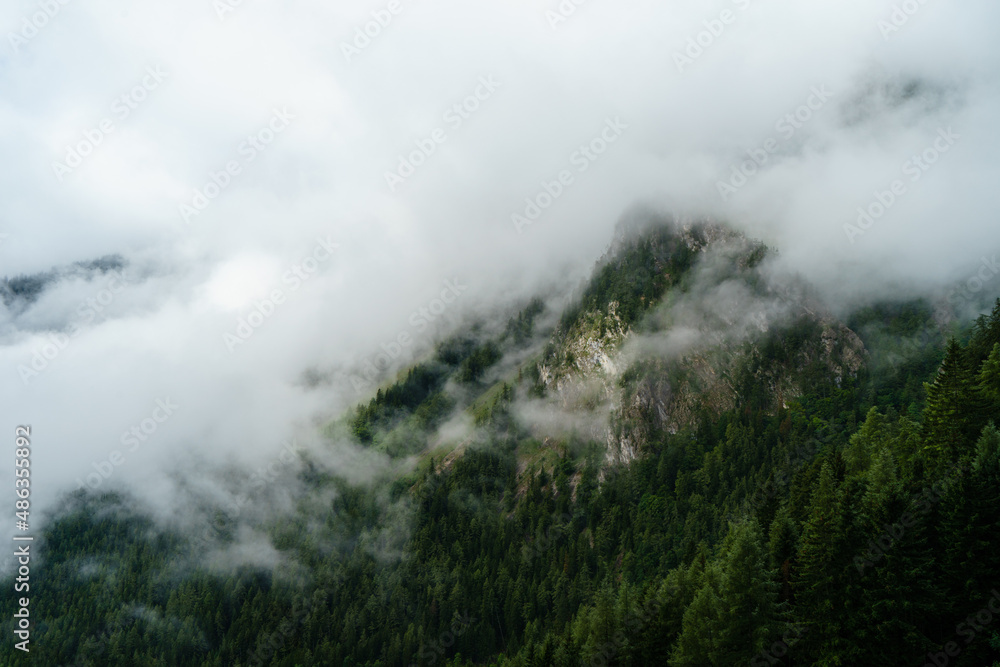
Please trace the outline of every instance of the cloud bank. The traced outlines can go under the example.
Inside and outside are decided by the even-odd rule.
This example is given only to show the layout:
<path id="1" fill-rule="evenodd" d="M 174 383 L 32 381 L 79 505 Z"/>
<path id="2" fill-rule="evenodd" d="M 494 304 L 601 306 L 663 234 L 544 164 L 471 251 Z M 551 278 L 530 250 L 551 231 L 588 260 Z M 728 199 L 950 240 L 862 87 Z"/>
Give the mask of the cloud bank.
<path id="1" fill-rule="evenodd" d="M 347 378 L 385 352 L 384 378 L 428 348 L 451 325 L 514 307 L 536 293 L 564 293 L 584 277 L 610 240 L 616 219 L 635 203 L 681 214 L 712 216 L 781 249 L 782 270 L 798 272 L 840 301 L 926 289 L 969 278 L 1000 249 L 996 228 L 1000 100 L 996 3 L 875 0 L 656 2 L 649 0 L 478 3 L 399 0 L 349 3 L 188 0 L 143 7 L 116 1 L 13 1 L 0 10 L 0 128 L 1 273 L 12 278 L 118 254 L 125 261 L 124 283 L 99 270 L 55 280 L 32 301 L 10 305 L 0 315 L 0 390 L 8 425 L 33 424 L 33 498 L 43 505 L 120 459 L 102 485 L 126 484 L 156 507 L 170 506 L 177 489 L 169 472 L 198 460 L 258 465 L 274 459 L 289 436 L 308 433 L 365 394 Z M 333 469 L 386 464 L 347 452 L 325 459 Z M 12 476 L 10 458 L 0 461 L 0 476 Z"/>

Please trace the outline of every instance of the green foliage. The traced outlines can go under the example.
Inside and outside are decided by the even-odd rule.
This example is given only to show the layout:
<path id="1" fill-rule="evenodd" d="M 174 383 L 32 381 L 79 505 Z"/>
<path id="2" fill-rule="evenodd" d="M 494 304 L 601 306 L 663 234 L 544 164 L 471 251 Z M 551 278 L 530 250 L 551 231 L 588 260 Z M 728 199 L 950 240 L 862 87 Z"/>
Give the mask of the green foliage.
<path id="1" fill-rule="evenodd" d="M 990 315 L 981 315 L 976 321 L 966 351 L 971 367 L 978 368 L 981 363 L 991 352 L 1000 341 L 1000 299 L 997 299 Z"/>
<path id="2" fill-rule="evenodd" d="M 583 292 L 578 303 L 563 313 L 560 326 L 563 331 L 569 331 L 580 316 L 588 311 L 605 310 L 611 302 L 617 303 L 617 312 L 625 324 L 635 324 L 643 313 L 660 301 L 666 291 L 693 263 L 696 253 L 671 229 L 664 227 L 642 236 L 628 241 L 620 251 L 604 265 L 599 267 Z"/>
<path id="3" fill-rule="evenodd" d="M 528 342 L 534 333 L 535 323 L 536 319 L 544 310 L 544 302 L 540 299 L 535 297 L 526 308 L 510 319 L 502 337 L 503 340 L 508 341 L 515 345 L 522 345 Z"/>
<path id="4" fill-rule="evenodd" d="M 781 627 L 777 588 L 773 572 L 768 565 L 768 557 L 759 525 L 753 520 L 732 525 L 723 543 L 720 560 L 706 568 L 701 586 L 684 614 L 682 629 L 669 664 L 675 667 L 702 665 L 722 666 L 746 664 L 771 644 Z"/>
<path id="5" fill-rule="evenodd" d="M 428 423 L 441 414 L 441 397 L 431 398 L 443 385 L 447 375 L 446 371 L 442 366 L 431 364 L 423 364 L 410 369 L 404 379 L 397 382 L 384 391 L 380 389 L 368 405 L 358 406 L 350 422 L 351 431 L 362 443 L 371 443 L 378 428 L 388 427 L 393 421 L 407 412 L 417 410 L 426 400 L 431 399 L 432 405 L 424 410 L 422 420 Z"/>
<path id="6" fill-rule="evenodd" d="M 863 375 L 869 381 L 866 402 L 885 410 L 891 407 L 918 418 L 924 399 L 924 383 L 934 377 L 944 356 L 947 334 L 935 321 L 933 307 L 925 301 L 912 301 L 900 303 L 882 303 L 859 310 L 848 321 L 848 325 L 861 336 L 869 353 L 869 364 Z"/>
<path id="7" fill-rule="evenodd" d="M 242 516 L 207 545 L 157 525 L 116 494 L 75 495 L 69 509 L 47 525 L 32 562 L 33 665 L 252 665 L 354 665 L 554 666 L 920 664 L 957 636 L 955 627 L 984 606 L 1000 578 L 1000 439 L 997 395 L 1000 366 L 1000 307 L 976 322 L 967 342 L 907 351 L 906 362 L 875 364 L 856 381 L 844 375 L 839 386 L 817 359 L 821 330 L 806 317 L 747 344 L 756 350 L 731 378 L 738 395 L 735 409 L 716 415 L 698 411 L 688 427 L 652 435 L 650 447 L 628 465 L 608 465 L 605 443 L 531 434 L 509 407 L 537 378 L 480 382 L 502 353 L 531 341 L 541 302 L 535 302 L 511 320 L 503 334 L 486 342 L 474 332 L 442 342 L 433 360 L 416 366 L 351 414 L 346 423 L 360 442 L 401 458 L 441 445 L 401 475 L 358 484 L 306 465 L 296 508 L 259 524 Z M 582 310 L 601 310 L 617 300 L 626 322 L 635 322 L 693 262 L 692 251 L 672 233 L 660 232 L 626 244 L 622 254 L 598 271 L 580 303 Z M 855 317 L 863 336 L 891 349 L 890 339 L 926 331 L 928 310 L 913 305 L 875 308 Z M 268 537 L 283 565 L 272 570 L 224 566 L 239 538 L 255 531 Z M 1000 656 L 996 635 L 984 631 L 948 664 L 959 667 L 994 664 Z M 472 416 L 477 427 L 454 442 L 431 442 L 429 436 L 456 408 Z M 625 392 L 666 372 L 662 365 L 634 365 L 621 380 Z M 793 367 L 804 390 L 792 398 L 770 383 Z M 0 597 L 0 614 L 12 638 L 15 596 Z M 21 657 L 10 641 L 0 644 L 0 664 L 15 664 Z M 930 377 L 926 405 L 915 391 Z"/>
<path id="8" fill-rule="evenodd" d="M 967 354 L 953 338 L 948 346 L 945 359 L 934 381 L 927 386 L 927 403 L 924 415 L 924 433 L 927 449 L 935 460 L 948 459 L 961 454 L 974 443 L 989 417 L 989 405 Z"/>
<path id="9" fill-rule="evenodd" d="M 499 346 L 491 341 L 474 349 L 462 362 L 457 378 L 460 382 L 469 383 L 478 381 L 486 370 L 499 361 L 502 355 Z"/>
<path id="10" fill-rule="evenodd" d="M 979 388 L 983 395 L 989 403 L 989 408 L 993 412 L 1000 411 L 1000 343 L 995 344 L 988 358 L 984 360 L 978 377 Z"/>

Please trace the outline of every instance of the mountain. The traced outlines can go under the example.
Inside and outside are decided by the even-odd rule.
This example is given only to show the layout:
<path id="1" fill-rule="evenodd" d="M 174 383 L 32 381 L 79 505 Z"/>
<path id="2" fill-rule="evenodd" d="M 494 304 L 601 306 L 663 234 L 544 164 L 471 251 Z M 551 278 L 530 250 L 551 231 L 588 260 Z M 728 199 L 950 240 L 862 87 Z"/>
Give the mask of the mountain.
<path id="1" fill-rule="evenodd" d="M 89 280 L 112 271 L 120 271 L 127 265 L 120 255 L 109 255 L 92 261 L 76 262 L 67 266 L 59 267 L 41 273 L 0 278 L 0 298 L 8 309 L 16 309 L 35 302 L 42 293 L 53 284 L 63 279 L 78 278 Z"/>
<path id="2" fill-rule="evenodd" d="M 1000 577 L 996 539 L 1000 500 L 1000 303 L 972 322 L 942 322 L 928 301 L 874 303 L 850 311 L 826 305 L 810 285 L 775 268 L 776 251 L 715 221 L 630 215 L 618 227 L 609 248 L 565 311 L 553 312 L 551 295 L 539 295 L 520 310 L 452 333 L 426 358 L 377 389 L 371 398 L 322 428 L 329 445 L 349 443 L 359 459 L 383 462 L 369 476 L 337 474 L 315 453 L 300 452 L 284 477 L 229 481 L 241 493 L 234 508 L 204 498 L 195 506 L 208 528 L 197 533 L 158 523 L 122 493 L 73 493 L 45 529 L 33 601 L 38 619 L 31 659 L 50 665 L 590 665 L 988 665 L 1000 660 L 1000 629 L 991 608 Z M 17 609 L 9 595 L 0 608 L 9 620 Z M 3 644 L 3 664 L 14 664 L 14 648 Z"/>

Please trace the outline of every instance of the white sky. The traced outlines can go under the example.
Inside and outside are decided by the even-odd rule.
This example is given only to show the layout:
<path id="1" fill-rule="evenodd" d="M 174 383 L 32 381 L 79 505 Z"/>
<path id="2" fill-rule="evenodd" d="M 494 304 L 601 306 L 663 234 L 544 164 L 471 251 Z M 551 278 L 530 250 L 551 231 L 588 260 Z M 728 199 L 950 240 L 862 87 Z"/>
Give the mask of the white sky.
<path id="1" fill-rule="evenodd" d="M 220 18 L 214 0 L 145 3 L 69 0 L 43 20 L 39 3 L 10 0 L 0 13 L 0 187 L 0 274 L 30 273 L 118 252 L 130 262 L 129 283 L 94 321 L 81 322 L 80 305 L 105 289 L 104 281 L 64 280 L 25 313 L 0 315 L 0 394 L 6 428 L 30 422 L 34 429 L 34 493 L 39 504 L 72 487 L 121 446 L 120 435 L 152 414 L 157 399 L 169 397 L 181 407 L 105 482 L 132 484 L 153 500 L 169 497 L 168 468 L 196 453 L 216 461 L 266 462 L 277 456 L 283 438 L 358 398 L 344 375 L 313 391 L 301 386 L 302 372 L 356 367 L 404 332 L 426 347 L 436 329 L 415 326 L 413 313 L 432 304 L 450 278 L 468 286 L 442 316 L 452 320 L 583 278 L 606 246 L 618 217 L 635 203 L 722 218 L 781 249 L 783 262 L 842 298 L 908 284 L 926 287 L 968 275 L 983 255 L 1000 251 L 997 229 L 1000 6 L 987 0 L 927 1 L 893 33 L 878 27 L 892 16 L 894 1 L 870 0 L 669 2 L 590 0 L 553 28 L 549 15 L 558 1 L 483 3 L 454 0 L 338 3 L 246 0 Z M 287 297 L 253 336 L 230 353 L 222 336 L 276 287 Z M 843 229 L 898 178 L 906 192 L 853 244 Z M 574 177 L 551 206 L 520 234 L 510 220 L 566 169 Z M 57 328 L 82 327 L 38 376 L 23 382 L 18 372 Z M 773 146 L 763 167 L 724 202 L 717 187 L 752 150 Z M 178 210 L 232 161 L 240 171 L 189 224 Z M 446 140 L 392 192 L 384 175 L 437 131 Z M 315 250 L 319 237 L 340 245 L 297 290 L 283 276 Z M 960 136 L 913 182 L 903 163 L 933 146 L 940 129 Z M 400 11 L 349 61 L 342 46 L 391 5 Z M 96 130 L 104 137 L 78 167 L 60 177 L 52 167 Z M 576 152 L 617 118 L 621 135 L 591 162 Z M 678 67 L 678 58 L 701 33 L 702 54 Z M 478 91 L 466 119 L 446 113 Z M 804 120 L 792 133 L 779 121 L 798 110 Z M 243 142 L 260 133 L 273 141 L 259 150 Z M 11 456 L 0 459 L 0 479 L 11 479 Z"/>

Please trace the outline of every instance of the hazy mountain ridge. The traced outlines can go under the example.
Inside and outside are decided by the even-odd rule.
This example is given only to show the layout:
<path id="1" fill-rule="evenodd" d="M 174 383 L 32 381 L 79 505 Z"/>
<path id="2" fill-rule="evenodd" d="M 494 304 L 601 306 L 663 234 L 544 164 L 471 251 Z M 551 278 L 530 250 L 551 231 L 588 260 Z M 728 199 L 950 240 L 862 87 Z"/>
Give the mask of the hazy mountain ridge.
<path id="1" fill-rule="evenodd" d="M 466 327 L 437 344 L 435 352 L 375 391 L 373 398 L 324 426 L 325 449 L 371 470 L 349 477 L 318 449 L 300 449 L 272 476 L 259 477 L 243 494 L 236 471 L 221 471 L 219 489 L 191 497 L 197 518 L 156 526 L 121 493 L 77 494 L 46 530 L 41 575 L 55 578 L 40 608 L 51 621 L 40 627 L 37 650 L 55 665 L 406 665 L 433 656 L 454 667 L 607 664 L 748 664 L 777 646 L 797 651 L 785 664 L 806 664 L 832 654 L 842 662 L 908 656 L 946 638 L 935 628 L 977 595 L 956 591 L 919 598 L 924 614 L 899 630 L 891 619 L 829 615 L 825 601 L 849 593 L 877 611 L 895 597 L 897 578 L 936 576 L 918 531 L 900 537 L 901 568 L 869 552 L 860 561 L 876 585 L 829 587 L 829 570 L 848 580 L 866 543 L 902 510 L 907 490 L 934 481 L 955 457 L 972 471 L 975 495 L 950 485 L 951 508 L 985 501 L 974 522 L 989 511 L 989 484 L 1000 443 L 987 420 L 1000 412 L 1000 307 L 961 330 L 963 345 L 930 338 L 917 350 L 898 346 L 935 325 L 933 308 L 925 303 L 876 305 L 850 315 L 861 336 L 835 317 L 800 279 L 775 275 L 765 246 L 713 223 L 665 224 L 659 221 L 621 230 L 572 305 L 559 315 L 538 298 L 505 320 Z M 980 530 L 954 514 L 931 525 L 941 540 L 981 540 Z M 832 507 L 840 508 L 846 532 L 823 532 Z M 985 640 L 966 653 L 966 666 L 994 654 Z M 752 602 L 760 612 L 751 622 L 730 613 Z M 979 582 L 995 569 L 990 556 L 979 553 Z M 948 568 L 960 567 L 963 551 L 945 550 Z M 966 416 L 955 411 L 970 396 L 977 407 Z M 866 640 L 869 625 L 880 628 L 882 644 Z M 832 640 L 847 631 L 854 642 L 843 646 Z M 918 632 L 920 648 L 901 648 Z"/>
<path id="2" fill-rule="evenodd" d="M 91 280 L 98 275 L 102 275 L 112 271 L 120 271 L 126 267 L 127 261 L 120 255 L 115 254 L 102 257 L 95 260 L 75 262 L 67 266 L 57 267 L 45 272 L 0 278 L 0 297 L 8 309 L 23 309 L 35 302 L 44 291 L 60 280 L 77 277 Z"/>
<path id="3" fill-rule="evenodd" d="M 580 300 L 563 318 L 537 366 L 537 393 L 551 392 L 566 409 L 586 410 L 606 406 L 610 419 L 607 435 L 609 461 L 626 462 L 641 454 L 658 432 L 675 433 L 702 418 L 711 418 L 736 407 L 739 396 L 748 394 L 753 384 L 768 397 L 764 405 L 754 406 L 772 413 L 802 393 L 806 370 L 819 366 L 838 384 L 844 376 L 855 377 L 868 356 L 860 337 L 800 290 L 777 282 L 759 269 L 769 254 L 766 247 L 719 223 L 625 219 L 618 227 L 613 242 Z M 635 283 L 639 301 L 633 299 L 623 317 L 614 293 Z M 783 340 L 792 344 L 776 357 Z"/>

